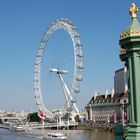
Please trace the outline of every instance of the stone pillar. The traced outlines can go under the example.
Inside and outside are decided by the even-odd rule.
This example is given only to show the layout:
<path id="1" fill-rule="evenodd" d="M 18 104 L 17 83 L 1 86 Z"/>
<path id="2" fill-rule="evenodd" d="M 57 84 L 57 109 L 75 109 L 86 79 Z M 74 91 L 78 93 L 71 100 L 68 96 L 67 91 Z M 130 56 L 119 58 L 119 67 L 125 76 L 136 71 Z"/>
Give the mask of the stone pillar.
<path id="1" fill-rule="evenodd" d="M 125 115 L 124 106 L 124 102 L 122 105 L 121 115 L 122 117 L 122 124 L 126 123 L 125 122 Z"/>
<path id="2" fill-rule="evenodd" d="M 92 119 L 93 113 L 92 115 L 93 111 L 92 113 L 92 107 L 90 107 L 90 120 L 92 120 Z"/>

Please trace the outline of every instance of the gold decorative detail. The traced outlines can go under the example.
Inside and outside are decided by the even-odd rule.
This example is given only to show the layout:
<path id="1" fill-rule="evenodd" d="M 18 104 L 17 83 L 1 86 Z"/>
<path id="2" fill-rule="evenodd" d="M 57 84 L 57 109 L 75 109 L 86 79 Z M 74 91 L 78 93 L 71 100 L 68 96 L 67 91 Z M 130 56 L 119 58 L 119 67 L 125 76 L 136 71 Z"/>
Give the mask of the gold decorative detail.
<path id="1" fill-rule="evenodd" d="M 137 16 L 137 14 L 139 10 L 133 2 L 130 8 L 129 13 L 130 14 L 132 18 L 136 18 Z"/>
<path id="2" fill-rule="evenodd" d="M 120 48 L 120 54 L 126 54 L 126 49 L 122 48 Z"/>
<path id="3" fill-rule="evenodd" d="M 140 30 L 135 30 L 137 31 L 128 31 L 121 33 L 120 38 L 120 40 L 124 39 L 130 36 L 140 36 Z"/>

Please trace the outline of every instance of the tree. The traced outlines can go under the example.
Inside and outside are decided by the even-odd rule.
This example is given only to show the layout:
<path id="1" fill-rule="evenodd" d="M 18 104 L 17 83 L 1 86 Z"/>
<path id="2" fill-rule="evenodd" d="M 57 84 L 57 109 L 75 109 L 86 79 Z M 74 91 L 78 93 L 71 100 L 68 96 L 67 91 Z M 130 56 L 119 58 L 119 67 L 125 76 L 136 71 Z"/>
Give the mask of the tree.
<path id="1" fill-rule="evenodd" d="M 74 118 L 76 122 L 81 122 L 79 115 L 76 115 Z"/>
<path id="2" fill-rule="evenodd" d="M 27 119 L 28 120 L 31 122 L 41 122 L 41 119 L 39 117 L 37 112 L 33 112 L 35 113 L 29 113 Z"/>

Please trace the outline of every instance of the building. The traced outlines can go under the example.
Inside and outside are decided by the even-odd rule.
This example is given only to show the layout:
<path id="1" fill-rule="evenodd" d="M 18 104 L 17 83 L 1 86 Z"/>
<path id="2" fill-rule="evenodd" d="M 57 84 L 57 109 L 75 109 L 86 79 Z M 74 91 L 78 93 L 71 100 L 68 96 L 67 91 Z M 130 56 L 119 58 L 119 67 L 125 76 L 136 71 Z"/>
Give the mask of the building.
<path id="1" fill-rule="evenodd" d="M 126 72 L 126 68 L 123 68 L 116 71 L 115 70 L 114 83 L 114 87 L 115 89 L 109 92 L 107 90 L 103 93 L 105 94 L 100 95 L 96 93 L 95 94 L 91 99 L 85 108 L 86 108 L 86 119 L 91 121 L 95 124 L 112 124 L 118 122 L 116 121 L 121 121 L 122 123 L 126 123 L 127 121 L 127 113 L 128 97 Z"/>
<path id="2" fill-rule="evenodd" d="M 128 88 L 128 84 L 127 80 L 128 82 L 127 75 L 127 68 L 125 67 L 121 69 L 115 71 L 114 81 L 114 85 L 115 93 L 120 93 L 127 92 Z"/>

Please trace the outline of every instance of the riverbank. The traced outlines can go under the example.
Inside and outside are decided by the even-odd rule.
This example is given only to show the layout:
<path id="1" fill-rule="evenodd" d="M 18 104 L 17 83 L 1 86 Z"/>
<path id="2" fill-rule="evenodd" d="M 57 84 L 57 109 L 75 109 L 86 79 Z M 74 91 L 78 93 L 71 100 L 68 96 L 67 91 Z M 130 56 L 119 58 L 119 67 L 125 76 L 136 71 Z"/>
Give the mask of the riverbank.
<path id="1" fill-rule="evenodd" d="M 88 123 L 83 123 L 81 124 L 79 123 L 76 128 L 78 130 L 92 130 L 97 132 L 97 131 L 101 132 L 106 131 L 112 132 L 113 130 L 113 125 L 109 125 L 111 126 L 107 125 L 109 126 L 101 125 L 97 125 L 93 124 L 95 125 Z"/>

